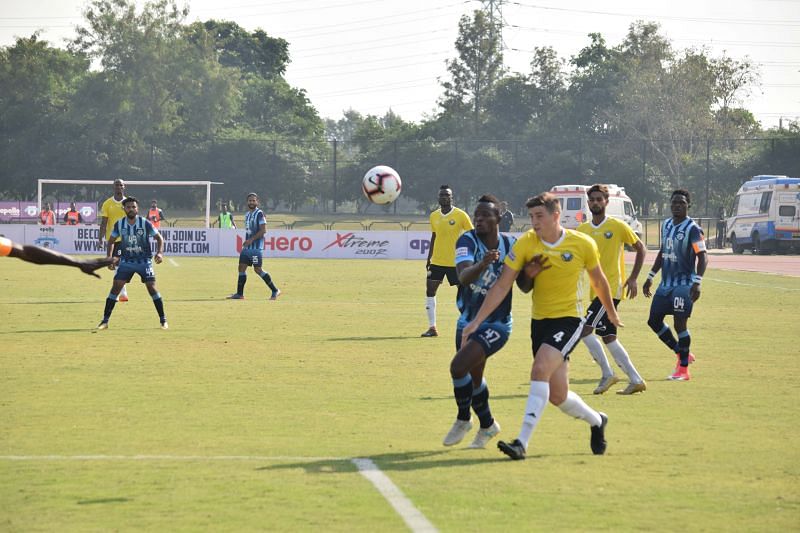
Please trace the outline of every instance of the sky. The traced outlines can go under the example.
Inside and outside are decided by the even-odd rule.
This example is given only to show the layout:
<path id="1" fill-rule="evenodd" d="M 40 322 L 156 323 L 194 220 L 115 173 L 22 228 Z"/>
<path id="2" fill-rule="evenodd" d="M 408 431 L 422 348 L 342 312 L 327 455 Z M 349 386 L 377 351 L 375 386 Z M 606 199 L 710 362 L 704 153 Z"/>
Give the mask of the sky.
<path id="1" fill-rule="evenodd" d="M 288 40 L 291 61 L 285 77 L 292 86 L 304 89 L 311 102 L 323 118 L 340 119 L 345 109 L 381 116 L 390 109 L 405 120 L 417 122 L 435 114 L 442 91 L 441 83 L 448 79 L 446 60 L 456 58 L 455 43 L 459 18 L 481 8 L 489 0 L 225 0 L 177 0 L 191 9 L 187 21 L 232 20 L 249 31 L 261 28 L 271 36 Z M 765 128 L 779 127 L 780 120 L 800 120 L 800 0 L 606 0 L 600 3 L 586 0 L 493 0 L 503 19 L 504 62 L 511 72 L 527 73 L 534 47 L 552 46 L 560 57 L 569 59 L 590 43 L 588 33 L 601 33 L 610 47 L 621 43 L 631 24 L 638 20 L 658 23 L 675 49 L 705 48 L 710 56 L 752 61 L 761 70 L 759 85 L 740 103 L 750 110 Z M 0 46 L 11 46 L 15 40 L 41 29 L 41 38 L 60 48 L 75 35 L 75 26 L 82 24 L 86 0 L 0 0 Z"/>

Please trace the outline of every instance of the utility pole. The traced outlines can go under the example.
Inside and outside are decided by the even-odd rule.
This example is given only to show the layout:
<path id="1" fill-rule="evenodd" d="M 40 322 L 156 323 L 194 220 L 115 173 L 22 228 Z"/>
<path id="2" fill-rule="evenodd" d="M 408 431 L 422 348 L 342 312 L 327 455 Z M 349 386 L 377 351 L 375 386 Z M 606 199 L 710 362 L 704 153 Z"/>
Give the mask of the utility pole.
<path id="1" fill-rule="evenodd" d="M 499 33 L 496 37 L 501 51 L 504 47 L 502 36 L 502 31 L 504 24 L 502 14 L 502 6 L 505 0 L 480 0 L 484 11 L 488 14 L 492 29 L 491 37 L 495 39 L 495 27 Z"/>

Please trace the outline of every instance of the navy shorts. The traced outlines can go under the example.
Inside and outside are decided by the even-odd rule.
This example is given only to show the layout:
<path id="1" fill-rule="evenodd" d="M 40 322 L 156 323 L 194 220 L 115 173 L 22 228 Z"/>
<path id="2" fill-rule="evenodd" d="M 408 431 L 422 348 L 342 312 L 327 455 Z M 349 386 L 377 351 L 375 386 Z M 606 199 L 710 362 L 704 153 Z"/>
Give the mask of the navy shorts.
<path id="1" fill-rule="evenodd" d="M 239 264 L 244 264 L 255 267 L 262 265 L 262 251 L 255 249 L 243 249 L 240 254 L 239 259 Z"/>
<path id="2" fill-rule="evenodd" d="M 617 336 L 617 327 L 612 323 L 608 319 L 606 311 L 599 299 L 595 297 L 587 311 L 584 326 L 590 326 L 599 336 L 604 337 L 613 335 Z M 613 301 L 616 310 L 621 300 L 615 299 Z"/>
<path id="3" fill-rule="evenodd" d="M 121 262 L 118 266 L 113 280 L 123 280 L 126 282 L 130 282 L 134 274 L 138 274 L 140 276 L 142 283 L 151 282 L 155 282 L 156 280 L 151 261 L 138 263 L 130 262 Z"/>
<path id="4" fill-rule="evenodd" d="M 448 267 L 431 264 L 428 270 L 427 279 L 441 282 L 446 276 L 451 286 L 458 285 L 459 283 L 456 267 Z"/>
<path id="5" fill-rule="evenodd" d="M 569 360 L 569 354 L 579 342 L 584 323 L 584 319 L 575 317 L 561 317 L 563 318 L 545 319 L 531 319 L 531 329 L 532 351 L 534 357 L 542 344 L 546 344 L 556 349 L 561 352 L 565 360 Z"/>
<path id="6" fill-rule="evenodd" d="M 693 302 L 690 294 L 691 286 L 686 285 L 667 288 L 659 287 L 652 299 L 650 311 L 651 316 L 656 315 L 670 315 L 688 317 L 690 316 L 693 308 Z"/>
<path id="7" fill-rule="evenodd" d="M 473 340 L 479 343 L 482 347 L 487 358 L 500 350 L 505 345 L 509 338 L 511 330 L 510 326 L 503 322 L 483 322 L 474 333 L 469 336 L 468 340 Z M 457 326 L 455 342 L 457 352 L 461 347 L 462 331 L 463 327 Z"/>

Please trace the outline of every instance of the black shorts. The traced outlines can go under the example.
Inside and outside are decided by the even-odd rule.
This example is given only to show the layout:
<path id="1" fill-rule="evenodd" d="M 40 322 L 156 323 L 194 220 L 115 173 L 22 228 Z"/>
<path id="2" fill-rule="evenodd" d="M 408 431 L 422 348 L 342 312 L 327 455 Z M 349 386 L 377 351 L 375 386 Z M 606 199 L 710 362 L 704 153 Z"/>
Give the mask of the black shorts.
<path id="1" fill-rule="evenodd" d="M 542 344 L 546 344 L 556 349 L 561 352 L 565 360 L 569 360 L 569 354 L 579 342 L 584 323 L 584 319 L 575 317 L 562 317 L 560 318 L 531 320 L 531 329 L 532 351 L 534 357 Z"/>
<path id="2" fill-rule="evenodd" d="M 431 264 L 428 270 L 427 279 L 442 282 L 446 275 L 448 281 L 451 286 L 458 285 L 459 283 L 456 267 L 448 267 L 432 264 Z"/>
<path id="3" fill-rule="evenodd" d="M 600 300 L 596 297 L 592 302 L 586 313 L 585 326 L 590 326 L 599 336 L 604 337 L 617 335 L 617 327 L 608 320 L 607 313 Z M 621 300 L 613 299 L 615 309 L 617 309 Z"/>

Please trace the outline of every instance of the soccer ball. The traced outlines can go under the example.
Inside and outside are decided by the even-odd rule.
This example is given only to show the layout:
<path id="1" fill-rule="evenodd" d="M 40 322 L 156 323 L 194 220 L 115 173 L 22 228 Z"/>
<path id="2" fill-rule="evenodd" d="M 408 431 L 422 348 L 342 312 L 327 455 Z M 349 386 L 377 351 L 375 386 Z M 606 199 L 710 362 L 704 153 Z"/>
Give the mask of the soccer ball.
<path id="1" fill-rule="evenodd" d="M 365 175 L 362 181 L 362 190 L 367 199 L 371 202 L 376 204 L 383 205 L 390 203 L 397 199 L 401 192 L 402 184 L 399 174 L 390 167 L 381 165 L 371 168 Z"/>

